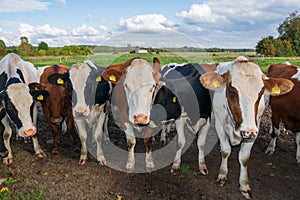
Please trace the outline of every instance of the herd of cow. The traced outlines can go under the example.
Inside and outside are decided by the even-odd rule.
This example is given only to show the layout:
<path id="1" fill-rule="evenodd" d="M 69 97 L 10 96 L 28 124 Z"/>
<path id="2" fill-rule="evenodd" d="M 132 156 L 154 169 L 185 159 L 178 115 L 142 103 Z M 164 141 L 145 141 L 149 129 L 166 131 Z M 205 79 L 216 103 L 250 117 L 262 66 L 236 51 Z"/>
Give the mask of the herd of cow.
<path id="1" fill-rule="evenodd" d="M 174 122 L 177 132 L 178 147 L 171 170 L 173 172 L 180 169 L 181 155 L 186 142 L 185 133 L 186 127 L 198 137 L 197 144 L 199 152 L 198 160 L 200 173 L 206 175 L 208 171 L 205 161 L 204 147 L 207 133 L 210 127 L 212 114 L 214 115 L 216 131 L 220 142 L 222 161 L 217 179 L 220 185 L 224 185 L 227 179 L 228 167 L 227 163 L 231 152 L 231 145 L 241 145 L 238 158 L 240 165 L 240 175 L 239 182 L 241 195 L 250 199 L 250 189 L 247 170 L 247 165 L 250 155 L 251 149 L 258 134 L 261 117 L 266 106 L 271 104 L 272 114 L 272 139 L 265 153 L 273 154 L 277 138 L 280 133 L 279 124 L 283 122 L 286 129 L 296 134 L 297 149 L 296 158 L 300 165 L 300 104 L 299 100 L 300 94 L 300 73 L 298 68 L 288 63 L 270 65 L 267 76 L 262 73 L 258 65 L 241 56 L 232 61 L 218 64 L 177 64 L 173 63 L 161 66 L 158 59 L 154 57 L 152 65 L 142 58 L 133 58 L 126 62 L 104 67 L 100 67 L 90 60 L 67 67 L 61 64 L 37 69 L 30 63 L 22 60 L 17 54 L 9 53 L 0 62 L 0 153 L 5 164 L 11 164 L 13 159 L 10 141 L 12 130 L 9 123 L 13 122 L 20 137 L 32 137 L 35 153 L 40 157 L 47 157 L 38 142 L 36 126 L 37 118 L 37 102 L 41 103 L 44 115 L 54 135 L 53 152 L 58 152 L 58 126 L 65 122 L 74 149 L 78 148 L 74 136 L 75 126 L 81 142 L 81 154 L 79 162 L 85 164 L 87 157 L 87 148 L 86 141 L 89 128 L 97 144 L 97 160 L 102 165 L 106 164 L 105 153 L 102 148 L 102 138 L 108 138 L 107 120 L 110 112 L 114 112 L 114 117 L 120 128 L 125 132 L 128 146 L 128 157 L 126 165 L 127 170 L 132 171 L 135 165 L 134 149 L 136 142 L 135 131 L 142 131 L 146 151 L 145 166 L 151 171 L 155 166 L 151 151 L 154 132 L 155 127 L 163 126 L 170 121 Z M 166 141 L 162 136 L 161 140 Z"/>

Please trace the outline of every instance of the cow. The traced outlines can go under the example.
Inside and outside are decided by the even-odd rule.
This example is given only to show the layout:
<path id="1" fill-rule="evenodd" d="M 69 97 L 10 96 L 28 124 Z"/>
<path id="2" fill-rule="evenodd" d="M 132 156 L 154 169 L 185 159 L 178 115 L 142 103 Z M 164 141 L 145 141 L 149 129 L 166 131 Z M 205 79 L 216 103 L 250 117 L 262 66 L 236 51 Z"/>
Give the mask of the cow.
<path id="1" fill-rule="evenodd" d="M 63 85 L 69 88 L 72 93 L 72 113 L 80 140 L 81 140 L 81 153 L 79 161 L 80 164 L 85 164 L 87 159 L 87 148 L 86 144 L 88 131 L 91 130 L 97 145 L 97 154 L 96 158 L 100 165 L 106 165 L 106 161 L 103 152 L 101 141 L 102 143 L 103 130 L 107 135 L 107 124 L 109 109 L 109 104 L 110 94 L 112 90 L 111 85 L 108 81 L 104 80 L 101 75 L 105 68 L 97 66 L 94 62 L 87 60 L 82 63 L 76 63 L 71 66 L 69 71 L 62 74 L 58 73 L 54 73 L 48 76 L 48 81 L 55 85 Z"/>
<path id="2" fill-rule="evenodd" d="M 274 153 L 275 149 L 276 141 L 277 137 L 280 135 L 280 122 L 283 122 L 286 130 L 296 135 L 296 145 L 297 143 L 296 158 L 297 162 L 300 167 L 300 113 L 299 115 L 300 107 L 299 99 L 300 97 L 300 70 L 295 66 L 288 63 L 282 64 L 275 64 L 271 65 L 268 69 L 268 76 L 274 78 L 284 78 L 288 79 L 294 83 L 293 89 L 288 93 L 284 95 L 278 96 L 271 96 L 269 103 L 271 107 L 272 113 L 272 126 L 270 130 L 272 138 L 267 148 L 266 153 L 270 155 Z"/>
<path id="3" fill-rule="evenodd" d="M 10 139 L 12 134 L 12 130 L 9 124 L 10 120 L 14 123 L 18 131 L 18 135 L 22 137 L 33 137 L 33 144 L 35 152 L 39 157 L 46 157 L 46 155 L 42 149 L 38 141 L 36 132 L 37 112 L 36 102 L 45 100 L 49 95 L 48 91 L 32 88 L 31 84 L 37 84 L 39 81 L 39 74 L 35 67 L 29 62 L 23 61 L 17 54 L 11 53 L 4 56 L 0 62 L 0 108 L 2 113 L 5 109 L 5 114 L 1 113 L 1 122 L 4 127 L 3 137 L 5 146 L 9 154 L 3 159 L 4 164 L 11 164 L 13 161 L 12 151 L 10 145 Z"/>
<path id="4" fill-rule="evenodd" d="M 151 152 L 153 129 L 162 123 L 169 120 L 175 120 L 176 127 L 178 134 L 178 144 L 179 148 L 176 153 L 171 170 L 172 173 L 180 168 L 182 150 L 185 144 L 184 127 L 187 121 L 192 121 L 190 128 L 196 133 L 200 132 L 198 141 L 199 153 L 199 168 L 201 173 L 207 174 L 207 170 L 204 159 L 203 144 L 210 125 L 210 115 L 211 111 L 210 100 L 210 96 L 208 90 L 202 87 L 199 80 L 200 74 L 198 70 L 203 68 L 197 69 L 192 65 L 176 68 L 168 73 L 164 78 L 161 78 L 160 69 L 160 61 L 156 58 L 153 59 L 153 67 L 146 60 L 138 58 L 132 58 L 127 62 L 109 66 L 103 73 L 103 77 L 116 85 L 114 89 L 112 101 L 112 107 L 113 113 L 119 113 L 120 123 L 121 128 L 125 131 L 129 150 L 126 168 L 130 171 L 134 169 L 135 162 L 134 153 L 134 148 L 136 141 L 134 134 L 134 129 L 139 129 L 140 126 L 147 126 L 144 136 L 144 142 L 146 150 L 146 169 L 150 170 L 154 168 L 154 164 Z M 156 103 L 165 109 L 166 114 L 162 116 L 162 112 L 153 110 Z M 196 101 L 197 108 L 188 108 L 191 99 Z M 191 93 L 187 92 L 190 88 Z"/>
<path id="5" fill-rule="evenodd" d="M 46 119 L 53 134 L 54 139 L 52 153 L 58 153 L 59 150 L 58 145 L 58 138 L 59 126 L 62 126 L 63 122 L 67 121 L 67 128 L 66 132 L 70 134 L 70 139 L 72 143 L 72 148 L 77 151 L 77 145 L 74 133 L 74 121 L 72 113 L 72 109 L 71 92 L 67 86 L 65 85 L 60 86 L 54 85 L 48 82 L 48 76 L 54 73 L 58 73 L 62 74 L 66 73 L 69 69 L 67 65 L 59 64 L 61 65 L 56 65 L 45 67 L 40 77 L 40 86 L 35 86 L 39 89 L 42 89 L 48 91 L 49 95 L 48 99 L 41 102 L 45 119 Z"/>
<path id="6" fill-rule="evenodd" d="M 239 189 L 242 195 L 246 198 L 250 198 L 251 194 L 248 176 L 247 167 L 250 155 L 251 149 L 258 134 L 260 120 L 266 105 L 264 97 L 265 92 L 276 96 L 288 93 L 293 88 L 293 83 L 287 79 L 277 78 L 269 78 L 264 75 L 258 65 L 241 56 L 232 61 L 219 64 L 216 72 L 207 72 L 200 77 L 201 82 L 206 88 L 214 91 L 213 104 L 213 109 L 215 117 L 215 124 L 216 130 L 220 143 L 222 160 L 217 180 L 222 187 L 226 182 L 228 170 L 227 162 L 231 152 L 231 145 L 241 145 L 239 152 L 238 158 L 240 165 Z"/>

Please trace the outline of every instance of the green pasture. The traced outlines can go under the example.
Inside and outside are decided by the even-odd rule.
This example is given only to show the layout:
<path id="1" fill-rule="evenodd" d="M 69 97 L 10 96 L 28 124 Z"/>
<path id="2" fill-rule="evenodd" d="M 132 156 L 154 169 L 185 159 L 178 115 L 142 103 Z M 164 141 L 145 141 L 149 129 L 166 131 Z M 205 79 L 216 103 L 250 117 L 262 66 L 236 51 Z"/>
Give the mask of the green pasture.
<path id="1" fill-rule="evenodd" d="M 158 54 L 153 53 L 145 54 L 109 53 L 99 53 L 87 56 L 62 56 L 52 57 L 48 56 L 42 57 L 32 57 L 22 58 L 28 61 L 33 63 L 37 67 L 38 67 L 56 64 L 64 64 L 70 66 L 77 62 L 82 62 L 87 59 L 94 61 L 97 65 L 102 66 L 107 66 L 109 65 L 127 61 L 131 58 L 138 56 L 150 62 L 152 62 L 153 57 L 156 57 L 160 59 L 162 65 L 174 62 L 179 63 L 187 63 L 191 62 L 198 63 L 210 63 L 230 61 L 234 59 L 238 56 L 242 55 L 256 62 L 261 68 L 264 73 L 266 73 L 268 68 L 271 64 L 282 63 L 288 61 L 296 66 L 300 66 L 300 57 L 266 57 L 264 58 L 258 57 L 252 52 L 235 52 L 237 53 L 227 52 L 208 53 L 200 52 L 161 52 Z"/>

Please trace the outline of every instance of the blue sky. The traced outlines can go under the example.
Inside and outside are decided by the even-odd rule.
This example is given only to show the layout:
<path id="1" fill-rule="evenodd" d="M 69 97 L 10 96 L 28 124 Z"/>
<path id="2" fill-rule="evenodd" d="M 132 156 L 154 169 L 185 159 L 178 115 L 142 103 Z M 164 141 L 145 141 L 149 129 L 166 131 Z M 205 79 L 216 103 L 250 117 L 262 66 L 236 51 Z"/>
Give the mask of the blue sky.
<path id="1" fill-rule="evenodd" d="M 31 44 L 36 45 L 43 40 L 50 46 L 61 46 L 75 44 L 86 44 L 126 46 L 128 44 L 149 47 L 161 47 L 172 46 L 177 47 L 186 46 L 230 48 L 254 48 L 261 38 L 271 35 L 277 37 L 277 26 L 286 19 L 293 10 L 300 10 L 299 0 L 226 0 L 128 0 L 108 0 L 104 1 L 92 0 L 0 0 L 0 39 L 4 40 L 7 46 L 20 45 L 20 36 L 26 36 Z"/>

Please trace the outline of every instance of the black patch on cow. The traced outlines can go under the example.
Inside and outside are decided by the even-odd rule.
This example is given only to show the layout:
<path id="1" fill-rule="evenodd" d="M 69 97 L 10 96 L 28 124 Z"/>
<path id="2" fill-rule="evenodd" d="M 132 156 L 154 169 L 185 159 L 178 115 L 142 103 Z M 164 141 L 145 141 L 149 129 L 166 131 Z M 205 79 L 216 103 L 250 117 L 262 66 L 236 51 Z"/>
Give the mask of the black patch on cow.
<path id="1" fill-rule="evenodd" d="M 190 119 L 192 124 L 195 124 L 201 117 L 206 119 L 210 117 L 212 109 L 211 103 L 211 99 L 210 95 L 209 90 L 203 87 L 199 79 L 201 75 L 205 73 L 205 70 L 198 64 L 194 63 L 190 63 L 182 66 L 177 66 L 170 70 L 164 75 L 162 80 L 166 82 L 166 86 L 177 96 L 180 103 L 184 108 L 184 110 L 187 114 Z"/>
<path id="2" fill-rule="evenodd" d="M 25 83 L 25 81 L 22 71 L 19 69 L 16 70 L 16 71 L 19 75 L 19 76 L 23 83 Z"/>
<path id="3" fill-rule="evenodd" d="M 175 95 L 170 89 L 164 86 L 162 86 L 159 90 L 155 97 L 155 98 L 152 109 L 151 110 L 151 119 L 155 124 L 159 124 L 161 121 L 173 119 L 178 119 L 181 114 L 181 109 L 180 104 L 177 97 Z"/>
<path id="4" fill-rule="evenodd" d="M 8 77 L 7 78 L 7 73 L 3 72 L 2 73 L 0 76 L 0 91 L 1 91 L 5 88 Z"/>
<path id="5" fill-rule="evenodd" d="M 32 89 L 29 90 L 31 91 L 29 91 L 31 95 L 32 96 L 34 101 L 43 101 L 47 100 L 47 99 L 49 96 L 50 95 L 48 91 L 40 89 L 36 90 Z M 38 97 L 40 95 L 44 96 L 43 97 L 43 100 L 39 100 Z"/>
<path id="6" fill-rule="evenodd" d="M 2 157 L 6 157 L 7 150 L 4 143 L 4 137 L 3 139 L 4 130 L 4 126 L 1 121 L 2 121 L 2 120 L 5 116 L 6 112 L 4 108 L 3 107 L 0 111 L 0 156 Z"/>
<path id="7" fill-rule="evenodd" d="M 12 120 L 17 127 L 19 129 L 23 126 L 21 121 L 18 115 L 18 111 L 17 110 L 11 101 L 9 97 L 6 92 L 2 95 L 4 95 L 4 99 L 6 112 L 11 120 Z"/>
<path id="8" fill-rule="evenodd" d="M 13 77 L 11 78 L 7 81 L 5 88 L 6 87 L 7 88 L 9 86 L 16 83 L 22 83 L 19 78 Z"/>

